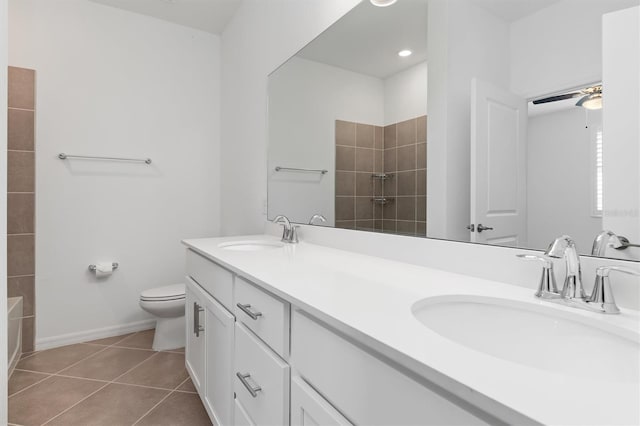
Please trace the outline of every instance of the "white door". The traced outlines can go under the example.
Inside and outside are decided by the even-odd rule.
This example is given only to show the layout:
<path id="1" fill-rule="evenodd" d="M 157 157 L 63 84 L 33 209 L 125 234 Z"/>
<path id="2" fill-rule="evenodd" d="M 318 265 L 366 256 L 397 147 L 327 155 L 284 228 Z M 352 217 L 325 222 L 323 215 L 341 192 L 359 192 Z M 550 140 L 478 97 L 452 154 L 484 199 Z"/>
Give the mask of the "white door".
<path id="1" fill-rule="evenodd" d="M 233 416 L 234 406 L 233 385 L 232 381 L 233 373 L 234 329 L 235 318 L 219 303 L 211 297 L 205 295 L 206 334 L 206 379 L 205 402 L 214 417 L 214 423 L 219 426 L 230 426 L 234 424 Z"/>
<path id="2" fill-rule="evenodd" d="M 186 331 L 185 363 L 194 385 L 201 396 L 205 395 L 205 339 L 204 330 L 206 327 L 206 316 L 204 313 L 204 303 L 200 296 L 201 292 L 196 284 L 188 277 L 186 277 L 185 301 Z"/>
<path id="3" fill-rule="evenodd" d="M 527 127 L 527 100 L 480 80 L 472 79 L 471 119 L 471 241 L 506 246 L 522 246 L 526 244 L 526 149 Z"/>

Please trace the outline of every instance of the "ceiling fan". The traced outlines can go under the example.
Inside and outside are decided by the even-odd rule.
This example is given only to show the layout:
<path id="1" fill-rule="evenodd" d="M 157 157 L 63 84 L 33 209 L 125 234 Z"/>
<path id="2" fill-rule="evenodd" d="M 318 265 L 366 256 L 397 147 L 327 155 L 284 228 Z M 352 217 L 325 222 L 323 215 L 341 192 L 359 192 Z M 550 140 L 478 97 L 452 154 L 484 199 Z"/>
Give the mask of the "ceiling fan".
<path id="1" fill-rule="evenodd" d="M 602 85 L 600 84 L 572 92 L 551 96 L 545 98 L 533 100 L 533 104 L 535 105 L 559 101 L 581 97 L 576 104 L 577 106 L 593 110 L 602 108 Z"/>

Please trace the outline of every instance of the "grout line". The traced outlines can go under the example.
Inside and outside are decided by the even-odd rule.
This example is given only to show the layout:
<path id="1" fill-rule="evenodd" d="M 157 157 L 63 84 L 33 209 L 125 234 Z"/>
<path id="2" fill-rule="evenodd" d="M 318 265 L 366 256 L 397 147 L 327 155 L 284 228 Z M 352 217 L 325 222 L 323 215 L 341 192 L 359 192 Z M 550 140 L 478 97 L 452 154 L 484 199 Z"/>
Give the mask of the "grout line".
<path id="1" fill-rule="evenodd" d="M 53 375 L 46 373 L 39 373 L 42 374 L 46 374 L 47 376 L 28 386 L 8 396 L 8 399 L 23 392 L 40 383 L 52 377 L 53 377 Z M 30 373 L 34 373 L 32 371 L 24 370 L 19 370 L 17 371 L 22 371 Z M 18 369 L 14 369 L 15 372 Z"/>
<path id="2" fill-rule="evenodd" d="M 14 107 L 8 106 L 7 109 L 10 109 L 24 111 L 30 111 L 35 112 L 35 109 L 31 109 L 25 108 Z"/>
<path id="3" fill-rule="evenodd" d="M 8 152 L 16 152 L 31 153 L 35 153 L 35 150 L 23 150 L 11 149 L 7 149 Z"/>
<path id="4" fill-rule="evenodd" d="M 174 393 L 174 391 L 171 391 L 165 396 L 156 404 L 152 407 L 140 417 L 131 425 L 134 426 L 137 424 L 145 417 L 149 414 L 157 407 Z"/>
<path id="5" fill-rule="evenodd" d="M 118 376 L 112 380 L 107 382 L 101 387 L 76 403 L 66 409 L 60 413 L 46 421 L 43 425 L 49 423 L 56 418 L 62 415 L 103 389 L 112 384 L 122 384 L 120 383 L 116 383 L 115 381 L 128 373 L 156 355 L 159 352 L 157 352 L 152 355 L 146 359 L 130 368 L 122 374 Z M 111 346 L 106 346 L 105 350 L 110 347 Z M 74 378 L 77 379 L 82 379 L 80 378 Z"/>
<path id="6" fill-rule="evenodd" d="M 109 385 L 109 383 L 105 383 L 105 384 L 97 389 L 93 392 L 88 395 L 69 407 L 43 423 L 41 425 L 45 425 L 49 423 L 58 417 L 62 415 L 81 403 Z"/>
<path id="7" fill-rule="evenodd" d="M 173 394 L 176 392 L 178 392 L 178 388 L 181 386 L 185 383 L 190 379 L 190 375 L 186 379 L 181 382 L 171 391 L 163 398 L 156 404 L 134 422 L 132 426 L 134 426 L 137 424 L 145 417 L 149 414 L 157 407 L 168 398 Z"/>

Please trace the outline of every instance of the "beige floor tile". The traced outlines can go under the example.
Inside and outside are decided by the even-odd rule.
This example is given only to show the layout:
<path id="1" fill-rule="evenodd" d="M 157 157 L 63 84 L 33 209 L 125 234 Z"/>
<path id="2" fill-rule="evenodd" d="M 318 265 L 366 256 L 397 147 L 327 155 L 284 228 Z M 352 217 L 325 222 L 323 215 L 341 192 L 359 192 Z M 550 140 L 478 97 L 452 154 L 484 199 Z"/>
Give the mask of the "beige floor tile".
<path id="1" fill-rule="evenodd" d="M 105 348 L 96 345 L 76 344 L 39 352 L 32 356 L 21 360 L 17 365 L 17 369 L 48 373 L 55 373 Z"/>
<path id="2" fill-rule="evenodd" d="M 118 377 L 156 353 L 152 351 L 113 347 L 109 347 L 103 351 L 76 364 L 67 369 L 63 370 L 60 374 L 70 376 L 110 381 Z"/>
<path id="3" fill-rule="evenodd" d="M 121 383 L 125 383 L 156 387 L 167 389 L 173 389 L 181 384 L 188 376 L 185 366 L 184 355 L 178 353 L 160 352 L 115 381 Z"/>
<path id="4" fill-rule="evenodd" d="M 185 392 L 197 392 L 197 391 L 190 377 L 184 383 L 179 386 L 177 390 Z"/>
<path id="5" fill-rule="evenodd" d="M 168 398 L 163 401 L 142 419 L 138 422 L 136 426 L 185 426 L 212 425 L 212 424 L 197 394 L 174 392 Z"/>
<path id="6" fill-rule="evenodd" d="M 170 352 L 183 353 L 185 352 L 185 348 L 183 347 L 181 348 L 179 348 L 166 351 L 166 352 Z"/>
<path id="7" fill-rule="evenodd" d="M 8 404 L 9 422 L 26 426 L 33 425 L 40 425 L 72 406 L 104 385 L 100 382 L 78 379 L 52 376 L 28 389 L 9 398 Z"/>
<path id="8" fill-rule="evenodd" d="M 80 426 L 108 426 L 131 425 L 167 395 L 168 391 L 141 387 L 116 384 L 110 384 L 53 420 L 47 425 Z"/>
<path id="9" fill-rule="evenodd" d="M 147 330 L 136 333 L 128 337 L 113 346 L 132 348 L 145 349 L 151 349 L 155 330 L 151 329 L 152 330 Z"/>
<path id="10" fill-rule="evenodd" d="M 50 376 L 47 374 L 32 372 L 28 371 L 14 370 L 12 375 L 8 382 L 8 394 L 9 396 L 48 377 Z"/>
<path id="11" fill-rule="evenodd" d="M 129 337 L 136 333 L 128 333 L 128 334 L 117 336 L 94 340 L 86 343 L 106 346 L 110 346 L 115 344 L 123 340 L 128 337 Z"/>

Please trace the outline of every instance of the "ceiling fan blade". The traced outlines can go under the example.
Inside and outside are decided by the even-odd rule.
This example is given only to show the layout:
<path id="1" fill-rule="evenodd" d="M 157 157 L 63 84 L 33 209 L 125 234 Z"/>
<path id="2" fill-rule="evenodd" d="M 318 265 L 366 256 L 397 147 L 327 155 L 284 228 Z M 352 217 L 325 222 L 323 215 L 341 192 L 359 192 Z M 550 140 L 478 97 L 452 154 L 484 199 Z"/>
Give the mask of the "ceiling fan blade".
<path id="1" fill-rule="evenodd" d="M 580 96 L 584 96 L 583 92 L 574 92 L 570 93 L 559 95 L 552 96 L 545 98 L 534 100 L 533 103 L 535 105 L 541 104 L 558 101 L 575 98 Z"/>

